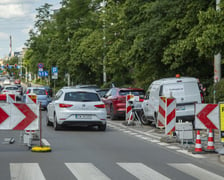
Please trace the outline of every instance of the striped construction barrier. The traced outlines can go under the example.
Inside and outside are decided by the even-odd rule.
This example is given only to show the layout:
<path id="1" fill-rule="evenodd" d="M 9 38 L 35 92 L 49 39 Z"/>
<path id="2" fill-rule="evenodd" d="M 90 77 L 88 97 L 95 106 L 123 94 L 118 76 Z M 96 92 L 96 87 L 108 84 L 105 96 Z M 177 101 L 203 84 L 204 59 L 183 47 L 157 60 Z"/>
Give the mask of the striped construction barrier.
<path id="1" fill-rule="evenodd" d="M 166 97 L 160 97 L 159 102 L 159 107 L 157 121 L 157 127 L 160 128 L 164 128 L 165 126 L 166 109 Z"/>
<path id="2" fill-rule="evenodd" d="M 175 131 L 176 115 L 176 100 L 174 98 L 160 97 L 159 102 L 159 107 L 157 121 L 157 127 L 161 128 L 165 128 L 165 134 L 171 134 Z"/>
<path id="3" fill-rule="evenodd" d="M 32 93 L 26 95 L 26 103 L 29 104 L 37 104 L 37 95 L 35 94 L 30 94 Z"/>
<path id="4" fill-rule="evenodd" d="M 165 123 L 166 121 L 165 130 L 165 134 L 173 134 L 171 133 L 175 131 L 176 117 L 176 99 L 172 98 L 167 98 L 167 101 L 166 106 L 167 104 L 166 108 L 167 106 L 166 113 L 166 119 Z"/>
<path id="5" fill-rule="evenodd" d="M 16 102 L 16 95 L 14 94 L 0 94 L 0 101 L 3 102 L 13 103 Z"/>
<path id="6" fill-rule="evenodd" d="M 128 121 L 128 122 L 133 120 L 132 107 L 130 103 L 128 102 L 130 101 L 134 101 L 134 95 L 130 94 L 126 96 L 126 121 Z"/>

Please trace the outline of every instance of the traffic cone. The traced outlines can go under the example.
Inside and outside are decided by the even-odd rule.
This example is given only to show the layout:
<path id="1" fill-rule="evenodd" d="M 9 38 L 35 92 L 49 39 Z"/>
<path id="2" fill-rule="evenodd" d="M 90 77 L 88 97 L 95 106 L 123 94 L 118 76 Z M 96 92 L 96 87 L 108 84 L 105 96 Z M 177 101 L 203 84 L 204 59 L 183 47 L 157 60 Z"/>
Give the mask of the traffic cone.
<path id="1" fill-rule="evenodd" d="M 203 153 L 202 148 L 200 136 L 200 132 L 198 129 L 197 133 L 195 147 L 195 149 L 193 153 L 195 154 L 198 153 Z"/>
<path id="2" fill-rule="evenodd" d="M 215 152 L 214 144 L 213 133 L 211 128 L 210 127 L 208 138 L 208 142 L 206 151 L 211 152 Z"/>

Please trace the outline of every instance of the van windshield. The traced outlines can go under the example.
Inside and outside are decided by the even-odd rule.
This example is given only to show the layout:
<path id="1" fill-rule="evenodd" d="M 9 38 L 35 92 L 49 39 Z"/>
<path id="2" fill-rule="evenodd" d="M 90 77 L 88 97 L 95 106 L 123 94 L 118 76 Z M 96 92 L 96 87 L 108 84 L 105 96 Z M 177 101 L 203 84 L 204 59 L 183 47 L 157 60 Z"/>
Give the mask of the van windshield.
<path id="1" fill-rule="evenodd" d="M 190 83 L 185 83 L 171 84 L 167 84 L 163 85 L 162 90 L 160 95 L 163 96 L 169 97 L 171 94 L 172 92 L 172 96 L 175 97 L 185 96 L 195 94 L 197 94 L 199 90 L 198 87 L 197 83 L 193 82 L 188 82 Z"/>

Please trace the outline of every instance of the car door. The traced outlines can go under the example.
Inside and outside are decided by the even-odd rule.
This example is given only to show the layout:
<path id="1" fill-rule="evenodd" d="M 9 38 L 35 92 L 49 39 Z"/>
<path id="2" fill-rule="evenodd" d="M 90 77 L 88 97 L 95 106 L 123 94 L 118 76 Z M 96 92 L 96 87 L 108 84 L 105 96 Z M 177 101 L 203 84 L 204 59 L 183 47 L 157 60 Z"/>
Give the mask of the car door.
<path id="1" fill-rule="evenodd" d="M 52 121 L 53 122 L 54 115 L 55 109 L 55 103 L 56 105 L 55 101 L 56 101 L 62 96 L 63 92 L 64 91 L 60 90 L 56 93 L 55 97 L 53 97 L 51 102 L 49 103 L 47 107 L 48 109 L 48 116 L 51 122 Z"/>
<path id="2" fill-rule="evenodd" d="M 111 113 L 110 112 L 111 97 L 112 92 L 112 88 L 111 88 L 102 99 L 102 100 L 104 103 L 106 107 L 107 114 Z"/>

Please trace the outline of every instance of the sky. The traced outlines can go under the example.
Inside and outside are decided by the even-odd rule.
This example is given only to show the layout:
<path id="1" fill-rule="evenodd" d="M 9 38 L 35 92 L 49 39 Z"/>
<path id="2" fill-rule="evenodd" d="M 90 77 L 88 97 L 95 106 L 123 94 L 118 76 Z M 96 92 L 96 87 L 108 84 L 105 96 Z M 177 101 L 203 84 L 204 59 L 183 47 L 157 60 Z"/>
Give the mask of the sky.
<path id="1" fill-rule="evenodd" d="M 12 51 L 15 52 L 21 51 L 25 47 L 24 43 L 29 39 L 29 30 L 33 28 L 34 27 L 35 17 L 37 14 L 36 8 L 40 7 L 46 3 L 52 4 L 53 5 L 52 9 L 58 9 L 62 6 L 60 4 L 61 0 L 0 0 L 0 59 L 5 57 L 9 55 L 10 49 L 10 37 L 11 35 L 12 43 Z"/>

